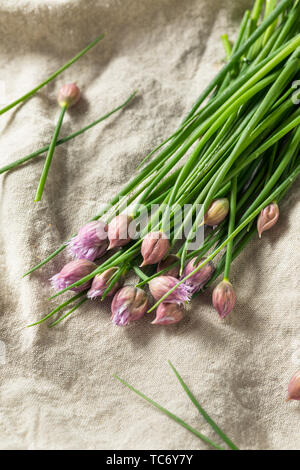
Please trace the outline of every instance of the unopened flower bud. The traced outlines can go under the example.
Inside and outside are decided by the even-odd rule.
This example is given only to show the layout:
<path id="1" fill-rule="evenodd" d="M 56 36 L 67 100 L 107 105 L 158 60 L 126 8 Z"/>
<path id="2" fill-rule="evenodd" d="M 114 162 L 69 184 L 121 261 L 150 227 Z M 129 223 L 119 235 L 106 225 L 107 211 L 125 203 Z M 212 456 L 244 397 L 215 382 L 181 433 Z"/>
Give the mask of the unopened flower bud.
<path id="1" fill-rule="evenodd" d="M 177 278 L 179 275 L 180 266 L 179 259 L 176 255 L 168 255 L 164 260 L 160 261 L 157 267 L 157 271 L 158 273 L 163 270 L 171 266 L 169 270 L 164 272 L 163 275 L 167 276 L 171 276 L 175 278 Z M 172 265 L 177 262 L 177 264 L 173 266 Z"/>
<path id="2" fill-rule="evenodd" d="M 100 274 L 97 274 L 94 278 L 90 289 L 87 294 L 87 298 L 93 299 L 102 295 L 109 285 L 112 277 L 118 270 L 117 266 L 109 269 Z M 113 285 L 111 289 L 107 295 L 112 297 L 121 287 L 123 282 L 123 278 L 119 278 L 117 282 Z"/>
<path id="3" fill-rule="evenodd" d="M 147 234 L 143 240 L 141 248 L 141 253 L 144 259 L 144 260 L 141 266 L 145 266 L 153 264 L 160 262 L 169 251 L 170 245 L 168 238 L 165 233 L 160 231 L 155 232 L 151 232 Z"/>
<path id="4" fill-rule="evenodd" d="M 68 108 L 74 105 L 79 101 L 80 97 L 80 90 L 76 84 L 74 83 L 70 83 L 72 84 L 66 84 L 62 86 L 59 92 L 58 97 L 58 102 L 61 107 L 67 106 Z"/>
<path id="5" fill-rule="evenodd" d="M 260 239 L 262 234 L 262 233 L 270 229 L 277 223 L 279 216 L 279 208 L 277 204 L 278 203 L 273 202 L 267 206 L 261 211 L 259 216 L 257 220 L 257 228 L 259 236 Z"/>
<path id="6" fill-rule="evenodd" d="M 125 214 L 122 214 L 115 217 L 111 221 L 108 226 L 108 237 L 110 242 L 108 250 L 112 248 L 124 246 L 129 243 L 131 239 L 129 235 L 129 226 L 133 219 L 129 216 Z"/>
<path id="7" fill-rule="evenodd" d="M 149 285 L 150 291 L 155 300 L 160 300 L 168 291 L 176 286 L 179 281 L 175 278 L 171 276 L 160 276 L 150 280 Z M 168 302 L 180 304 L 180 305 L 190 301 L 192 293 L 192 288 L 184 283 L 182 283 L 163 301 L 168 303 Z"/>
<path id="8" fill-rule="evenodd" d="M 215 269 L 213 262 L 210 261 L 184 282 L 191 286 L 193 294 L 201 290 L 210 279 L 214 273 Z M 197 263 L 197 258 L 195 257 L 188 262 L 183 271 L 182 278 L 183 278 L 190 274 L 201 264 L 205 261 L 205 258 L 200 259 Z"/>
<path id="9" fill-rule="evenodd" d="M 224 280 L 218 284 L 213 291 L 212 298 L 213 305 L 216 310 L 221 318 L 224 319 L 233 309 L 235 305 L 236 300 L 236 296 L 232 285 L 229 281 Z"/>
<path id="10" fill-rule="evenodd" d="M 178 323 L 183 317 L 183 312 L 179 305 L 175 303 L 161 303 L 158 307 L 156 313 L 156 317 L 152 324 L 161 325 L 168 325 Z"/>
<path id="11" fill-rule="evenodd" d="M 50 280 L 54 288 L 58 291 L 64 289 L 74 283 L 78 281 L 84 277 L 90 274 L 97 268 L 96 264 L 88 260 L 81 259 L 72 261 L 65 265 L 59 273 L 53 276 Z M 71 290 L 78 292 L 85 290 L 91 285 L 92 279 L 79 286 L 72 288 Z"/>
<path id="12" fill-rule="evenodd" d="M 146 312 L 148 308 L 149 303 L 147 294 L 141 289 L 135 287 L 129 286 L 125 286 L 118 291 L 115 295 L 112 302 L 111 306 L 112 316 L 112 320 L 114 324 L 119 326 L 123 326 L 127 325 L 132 322 L 140 319 Z"/>
<path id="13" fill-rule="evenodd" d="M 204 224 L 208 225 L 209 226 L 215 226 L 222 222 L 225 218 L 227 215 L 229 211 L 229 202 L 227 198 L 219 198 L 221 199 L 213 200 L 209 208 L 204 216 Z"/>
<path id="14" fill-rule="evenodd" d="M 288 397 L 286 401 L 295 400 L 300 400 L 300 370 L 298 371 L 297 371 L 291 379 L 288 386 Z"/>
<path id="15" fill-rule="evenodd" d="M 81 227 L 77 235 L 71 239 L 68 245 L 70 251 L 72 255 L 79 259 L 87 259 L 93 261 L 97 258 L 99 258 L 104 255 L 108 247 L 108 236 L 107 231 L 108 227 L 105 223 L 100 220 L 96 221 L 92 221 Z"/>

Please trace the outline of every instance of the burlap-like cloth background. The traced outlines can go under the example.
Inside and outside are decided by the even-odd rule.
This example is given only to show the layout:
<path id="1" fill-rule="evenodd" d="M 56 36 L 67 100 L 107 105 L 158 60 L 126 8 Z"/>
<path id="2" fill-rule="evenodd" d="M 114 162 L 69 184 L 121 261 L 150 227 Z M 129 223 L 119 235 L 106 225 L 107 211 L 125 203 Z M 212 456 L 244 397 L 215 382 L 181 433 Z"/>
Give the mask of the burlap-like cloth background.
<path id="1" fill-rule="evenodd" d="M 137 164 L 153 147 L 173 131 L 204 86 L 220 67 L 224 56 L 219 37 L 226 31 L 234 37 L 243 11 L 252 2 L 236 0 L 92 0 L 0 0 L 0 35 L 1 105 L 8 103 L 36 85 L 103 31 L 107 36 L 97 47 L 26 103 L 0 117 L 0 144 L 1 166 L 48 143 L 59 113 L 55 97 L 61 84 L 76 80 L 83 92 L 83 100 L 67 115 L 61 134 L 66 135 L 92 121 L 125 100 L 137 88 L 139 95 L 126 110 L 56 150 L 42 203 L 34 205 L 33 200 L 43 163 L 43 157 L 1 177 L 0 224 L 1 285 L 0 308 L 0 339 L 6 346 L 6 362 L 1 348 L 0 447 L 4 449 L 203 449 L 205 445 L 127 390 L 111 376 L 115 372 L 176 413 L 202 432 L 214 436 L 185 395 L 167 363 L 168 358 L 175 364 L 203 405 L 242 449 L 299 449 L 299 427 L 300 409 L 298 403 L 285 404 L 287 382 L 300 365 L 299 344 L 299 269 L 300 193 L 297 182 L 282 205 L 280 223 L 260 241 L 257 237 L 234 264 L 231 278 L 239 297 L 234 313 L 225 321 L 220 321 L 210 303 L 210 293 L 200 296 L 180 324 L 167 328 L 151 326 L 151 315 L 128 329 L 114 327 L 110 322 L 109 305 L 91 302 L 58 328 L 49 330 L 46 325 L 29 329 L 23 327 L 50 312 L 48 279 L 69 259 L 66 252 L 29 278 L 21 279 L 23 272 L 42 259 L 97 212 L 100 204 L 110 199 L 136 170 Z"/>

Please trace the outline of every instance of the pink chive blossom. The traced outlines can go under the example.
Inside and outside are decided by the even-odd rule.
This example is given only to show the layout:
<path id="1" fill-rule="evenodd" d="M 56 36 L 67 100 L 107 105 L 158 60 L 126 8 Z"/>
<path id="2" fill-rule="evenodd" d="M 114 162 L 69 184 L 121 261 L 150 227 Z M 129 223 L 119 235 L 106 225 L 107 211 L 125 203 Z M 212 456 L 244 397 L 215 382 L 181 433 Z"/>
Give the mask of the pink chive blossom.
<path id="1" fill-rule="evenodd" d="M 139 320 L 146 312 L 148 308 L 149 303 L 147 294 L 141 289 L 135 287 L 129 286 L 123 286 L 115 295 L 111 304 L 112 318 L 113 323 L 118 326 L 125 326 L 132 322 Z"/>
<path id="2" fill-rule="evenodd" d="M 224 280 L 218 284 L 213 291 L 212 299 L 214 308 L 216 309 L 221 319 L 224 319 L 233 309 L 235 305 L 236 301 L 236 295 L 232 285 L 229 281 Z"/>
<path id="3" fill-rule="evenodd" d="M 159 325 L 166 325 L 175 324 L 179 322 L 183 317 L 183 312 L 179 305 L 175 303 L 161 303 L 158 307 L 156 311 L 156 317 L 152 324 Z"/>
<path id="4" fill-rule="evenodd" d="M 193 294 L 201 290 L 210 279 L 214 273 L 215 269 L 214 265 L 212 261 L 210 261 L 185 281 L 185 284 L 191 286 Z M 205 261 L 205 258 L 200 259 L 197 263 L 197 258 L 195 257 L 188 262 L 183 271 L 182 278 L 184 278 L 195 270 L 199 266 Z"/>
<path id="5" fill-rule="evenodd" d="M 58 102 L 61 107 L 65 106 L 70 107 L 74 105 L 79 101 L 80 97 L 80 90 L 76 84 L 74 83 L 70 83 L 72 84 L 66 84 L 61 87 L 59 91 L 58 98 Z"/>
<path id="6" fill-rule="evenodd" d="M 112 219 L 108 226 L 108 236 L 110 244 L 108 250 L 118 247 L 124 246 L 128 244 L 131 240 L 129 233 L 129 226 L 133 219 L 129 216 L 125 214 L 120 214 Z"/>
<path id="7" fill-rule="evenodd" d="M 155 232 L 151 232 L 147 234 L 143 240 L 141 248 L 141 253 L 144 259 L 141 266 L 145 266 L 158 263 L 163 259 L 168 252 L 170 248 L 170 244 L 167 235 L 160 231 Z"/>
<path id="8" fill-rule="evenodd" d="M 93 261 L 98 258 L 104 255 L 107 250 L 108 246 L 108 236 L 107 232 L 108 226 L 103 221 L 99 220 L 97 221 L 92 221 L 81 227 L 77 235 L 71 239 L 68 245 L 70 253 L 75 257 L 79 259 L 87 259 Z"/>
<path id="9" fill-rule="evenodd" d="M 160 300 L 168 291 L 176 286 L 179 281 L 175 278 L 171 276 L 160 276 L 150 280 L 149 285 L 150 291 L 155 300 Z M 163 301 L 169 303 L 176 303 L 180 305 L 190 301 L 192 293 L 191 287 L 182 282 L 172 293 L 171 292 L 165 300 Z"/>
<path id="10" fill-rule="evenodd" d="M 62 290 L 86 276 L 90 274 L 97 268 L 96 264 L 90 261 L 86 260 L 74 260 L 65 265 L 59 273 L 53 276 L 50 280 L 53 287 L 58 291 Z M 76 292 L 80 292 L 87 289 L 91 285 L 92 280 L 90 280 L 79 286 L 72 288 L 71 290 Z"/>
<path id="11" fill-rule="evenodd" d="M 108 269 L 101 274 L 97 274 L 94 278 L 90 289 L 87 294 L 87 298 L 93 299 L 103 295 L 109 284 L 113 275 L 118 271 L 118 267 Z M 117 282 L 116 282 L 106 296 L 113 296 L 121 287 L 124 279 L 119 278 Z"/>

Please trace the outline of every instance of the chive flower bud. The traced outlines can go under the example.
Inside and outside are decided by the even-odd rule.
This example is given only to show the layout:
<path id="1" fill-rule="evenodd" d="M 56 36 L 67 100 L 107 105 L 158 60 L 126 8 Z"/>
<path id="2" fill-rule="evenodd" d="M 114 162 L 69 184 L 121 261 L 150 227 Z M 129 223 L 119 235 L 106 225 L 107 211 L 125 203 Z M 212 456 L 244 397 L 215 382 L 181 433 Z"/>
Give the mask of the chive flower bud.
<path id="1" fill-rule="evenodd" d="M 84 277 L 90 274 L 97 268 L 96 264 L 88 260 L 81 259 L 72 261 L 65 265 L 59 273 L 53 276 L 50 280 L 54 288 L 59 291 L 78 281 Z M 88 288 L 93 280 L 90 280 L 85 283 L 79 286 L 72 288 L 71 290 L 76 292 L 80 292 Z"/>
<path id="2" fill-rule="evenodd" d="M 102 296 L 104 292 L 108 287 L 112 277 L 118 270 L 117 266 L 109 269 L 100 274 L 97 274 L 94 278 L 90 289 L 87 294 L 87 298 L 93 299 L 97 297 Z M 112 296 L 120 289 L 123 283 L 123 279 L 119 278 L 117 282 L 113 285 L 111 289 L 107 295 Z"/>
<path id="3" fill-rule="evenodd" d="M 171 289 L 175 287 L 179 280 L 171 276 L 160 276 L 150 280 L 149 285 L 150 291 L 155 300 L 159 300 Z M 170 303 L 176 303 L 180 305 L 190 301 L 192 293 L 192 290 L 190 286 L 184 283 L 182 283 L 166 298 L 164 302 Z"/>
<path id="4" fill-rule="evenodd" d="M 183 317 L 183 312 L 179 305 L 175 303 L 166 303 L 162 302 L 158 307 L 156 313 L 156 317 L 152 324 L 159 325 L 168 325 L 178 323 Z"/>
<path id="5" fill-rule="evenodd" d="M 60 107 L 64 107 L 66 106 L 68 108 L 74 105 L 79 101 L 80 97 L 80 90 L 75 83 L 70 83 L 72 84 L 66 84 L 61 87 L 59 91 L 58 98 L 58 103 Z"/>
<path id="6" fill-rule="evenodd" d="M 236 296 L 232 285 L 228 280 L 224 280 L 218 284 L 213 291 L 212 298 L 213 305 L 216 310 L 221 318 L 223 319 L 233 310 L 236 300 Z"/>
<path id="7" fill-rule="evenodd" d="M 171 268 L 163 273 L 166 276 L 171 276 L 178 279 L 180 267 L 179 258 L 175 255 L 170 255 L 165 258 L 165 259 L 160 261 L 157 267 L 157 273 L 167 268 L 176 262 L 177 262 L 177 265 L 170 267 Z"/>
<path id="8" fill-rule="evenodd" d="M 81 227 L 77 235 L 71 239 L 68 245 L 70 253 L 75 257 L 79 259 L 87 259 L 93 261 L 97 258 L 99 258 L 104 255 L 107 250 L 108 246 L 108 236 L 107 231 L 108 227 L 105 223 L 100 220 L 96 221 L 92 221 Z"/>
<path id="9" fill-rule="evenodd" d="M 298 371 L 297 371 L 291 379 L 288 386 L 288 397 L 286 401 L 295 400 L 300 400 L 300 370 Z"/>
<path id="10" fill-rule="evenodd" d="M 213 200 L 211 204 L 206 213 L 204 216 L 204 224 L 208 225 L 209 226 L 215 226 L 222 222 L 228 214 L 229 210 L 229 202 L 227 198 L 219 198 L 221 199 Z"/>
<path id="11" fill-rule="evenodd" d="M 185 281 L 185 283 L 191 286 L 193 294 L 201 290 L 204 286 L 210 279 L 214 273 L 215 269 L 213 262 L 209 261 L 206 265 L 203 266 L 200 270 L 193 274 L 190 278 Z M 188 275 L 192 272 L 201 264 L 205 261 L 205 258 L 200 259 L 197 263 L 197 258 L 195 257 L 188 262 L 183 271 L 182 278 L 186 277 Z"/>
<path id="12" fill-rule="evenodd" d="M 142 289 L 130 286 L 123 286 L 115 295 L 112 302 L 111 306 L 112 316 L 112 320 L 114 324 L 119 326 L 123 326 L 127 325 L 132 322 L 140 319 L 146 312 L 148 308 L 149 303 L 147 294 Z"/>
<path id="13" fill-rule="evenodd" d="M 141 253 L 144 259 L 144 260 L 141 266 L 145 266 L 155 264 L 161 261 L 169 251 L 170 245 L 168 238 L 166 234 L 160 231 L 152 232 L 147 234 L 143 240 L 141 248 Z"/>
<path id="14" fill-rule="evenodd" d="M 279 208 L 277 204 L 278 203 L 273 202 L 264 208 L 261 212 L 257 220 L 257 228 L 259 236 L 260 239 L 262 234 L 262 233 L 270 229 L 277 223 L 279 216 Z"/>
<path id="15" fill-rule="evenodd" d="M 108 249 L 110 249 L 127 245 L 131 240 L 129 233 L 129 226 L 133 219 L 129 216 L 125 214 L 121 214 L 113 218 L 111 222 L 108 225 L 108 236 L 110 243 Z"/>

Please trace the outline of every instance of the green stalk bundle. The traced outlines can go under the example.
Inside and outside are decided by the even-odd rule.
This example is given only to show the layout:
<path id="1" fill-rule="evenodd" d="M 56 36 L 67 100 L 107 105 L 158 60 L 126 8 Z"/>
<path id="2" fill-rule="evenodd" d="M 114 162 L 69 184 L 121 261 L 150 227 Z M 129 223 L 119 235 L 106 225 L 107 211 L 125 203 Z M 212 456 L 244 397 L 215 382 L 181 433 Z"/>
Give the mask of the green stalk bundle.
<path id="1" fill-rule="evenodd" d="M 103 300 L 123 274 L 133 270 L 140 278 L 139 287 L 164 274 L 167 268 L 155 273 L 151 268 L 144 272 L 139 267 L 141 260 L 141 245 L 149 229 L 164 232 L 170 223 L 170 250 L 176 250 L 177 260 L 173 265 L 179 265 L 181 275 L 187 261 L 195 257 L 201 261 L 190 274 L 181 277 L 177 284 L 162 296 L 149 311 L 159 306 L 181 285 L 186 283 L 218 255 L 223 250 L 214 274 L 205 287 L 209 286 L 220 274 L 225 281 L 229 281 L 231 263 L 243 250 L 256 233 L 256 228 L 253 222 L 268 205 L 280 202 L 300 173 L 300 110 L 295 99 L 295 81 L 299 79 L 300 65 L 300 0 L 264 1 L 256 0 L 252 12 L 246 11 L 236 41 L 232 47 L 226 34 L 222 36 L 227 62 L 200 96 L 177 130 L 149 154 L 140 165 L 139 171 L 129 182 L 92 220 L 105 219 L 108 224 L 130 204 L 134 218 L 141 216 L 139 205 L 143 203 L 148 208 L 157 203 L 159 208 L 149 219 L 139 238 L 115 252 L 89 274 L 56 293 L 53 298 L 80 286 L 112 267 L 118 267 L 118 274 L 112 277 L 102 296 Z M 221 198 L 227 199 L 229 206 L 229 215 L 209 232 L 202 246 L 192 251 L 190 247 L 213 202 Z M 66 247 L 66 241 L 42 262 L 28 271 L 26 276 L 46 264 Z M 190 204 L 190 209 L 179 226 L 175 221 L 184 204 Z M 67 301 L 42 319 L 39 323 L 71 303 Z M 184 231 L 187 235 L 178 248 L 178 235 Z M 67 315 L 84 302 L 82 298 Z M 197 212 L 198 205 L 202 206 L 201 211 Z"/>

